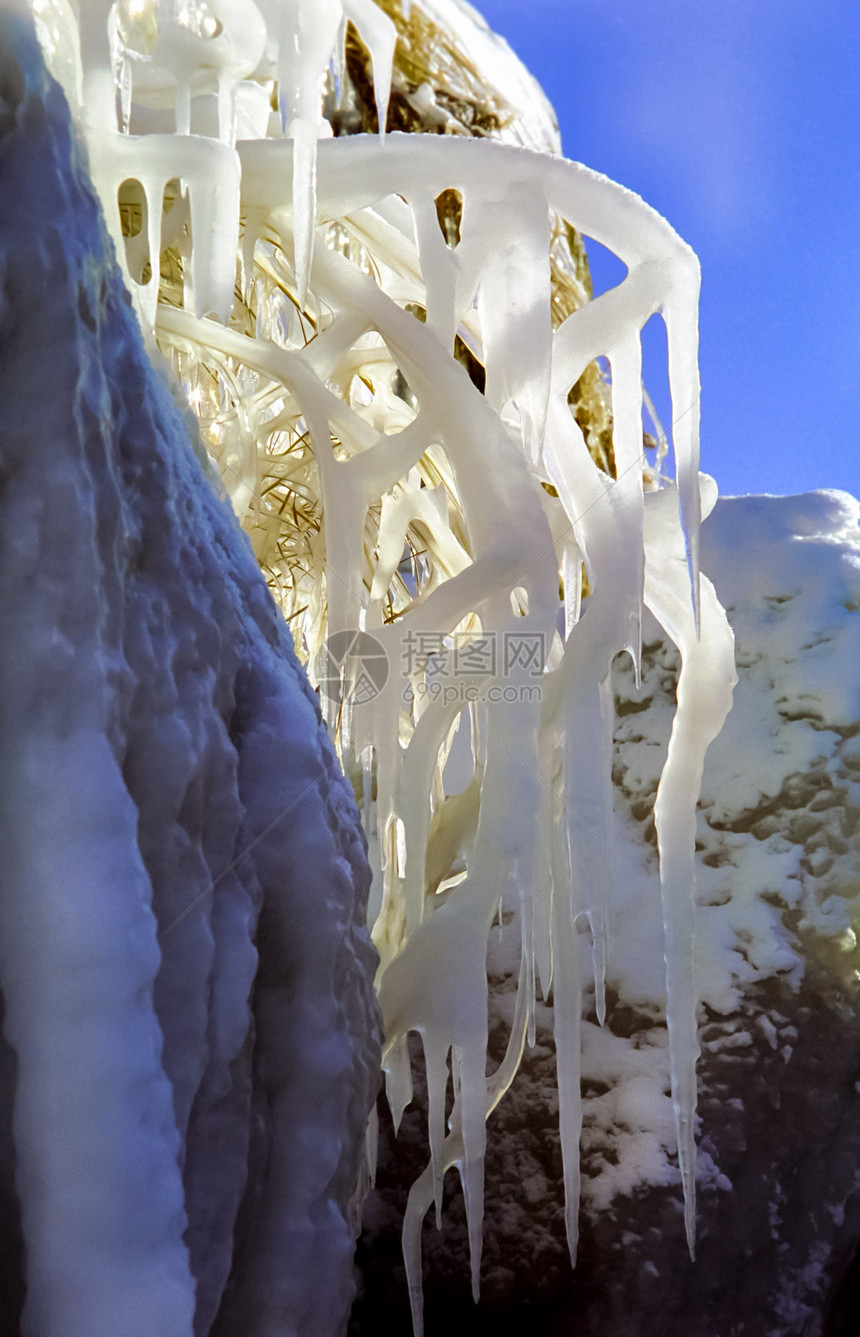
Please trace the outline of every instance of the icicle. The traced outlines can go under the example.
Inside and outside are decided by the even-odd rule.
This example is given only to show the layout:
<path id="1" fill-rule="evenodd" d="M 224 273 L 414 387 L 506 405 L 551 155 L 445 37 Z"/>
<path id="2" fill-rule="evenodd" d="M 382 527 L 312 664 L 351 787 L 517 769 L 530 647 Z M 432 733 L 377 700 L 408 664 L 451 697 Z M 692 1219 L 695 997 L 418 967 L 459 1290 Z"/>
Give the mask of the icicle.
<path id="1" fill-rule="evenodd" d="M 149 327 L 154 329 L 161 271 L 161 230 L 162 218 L 163 180 L 156 176 L 141 181 L 146 205 L 148 248 L 151 273 L 149 281 L 141 293 L 141 300 Z"/>
<path id="2" fill-rule="evenodd" d="M 564 802 L 562 817 L 571 882 L 591 930 L 596 1010 L 599 1023 L 603 1024 L 605 1017 L 605 994 L 612 851 L 609 821 L 612 809 L 611 784 L 612 725 L 611 692 L 608 675 L 597 688 L 589 680 L 593 672 L 587 666 L 586 656 L 573 654 L 564 662 L 565 690 L 563 698 L 563 717 L 566 729 L 564 745 Z M 578 626 L 585 634 L 587 626 L 585 618 Z"/>
<path id="3" fill-rule="evenodd" d="M 217 83 L 219 130 L 221 140 L 231 149 L 235 146 L 236 134 L 236 82 L 234 78 L 224 73 L 219 73 Z"/>
<path id="4" fill-rule="evenodd" d="M 680 512 L 685 531 L 687 564 L 692 593 L 697 635 L 700 629 L 699 552 L 699 527 L 702 519 L 699 489 L 699 441 L 698 304 L 700 273 L 697 258 L 691 252 L 673 275 L 673 291 L 662 308 L 667 330 L 669 374 L 672 403 L 672 436 L 675 454 Z"/>
<path id="5" fill-rule="evenodd" d="M 177 78 L 177 85 L 175 105 L 175 133 L 180 136 L 189 136 L 191 129 L 191 76 L 183 71 Z"/>
<path id="6" fill-rule="evenodd" d="M 120 101 L 121 113 L 120 128 L 123 134 L 129 134 L 132 91 L 132 81 L 131 62 L 126 58 L 121 58 L 118 81 L 120 90 Z"/>
<path id="7" fill-rule="evenodd" d="M 232 310 L 239 236 L 239 192 L 240 170 L 236 152 L 227 146 L 195 137 L 187 145 L 178 175 L 187 183 L 191 217 L 193 244 L 191 262 L 195 312 L 200 316 L 213 312 L 225 324 Z M 174 159 L 175 165 L 180 168 L 179 159 Z"/>
<path id="8" fill-rule="evenodd" d="M 530 192 L 524 181 L 508 180 L 502 201 L 483 199 L 479 208 L 472 192 L 464 191 L 464 223 L 457 258 L 464 267 L 491 245 L 498 262 L 494 283 L 478 283 L 478 307 L 486 359 L 486 395 L 499 412 L 510 402 L 518 407 L 523 440 L 529 459 L 538 464 L 541 456 L 551 372 L 551 338 L 549 264 L 549 213 L 544 196 Z"/>
<path id="9" fill-rule="evenodd" d="M 635 328 L 617 342 L 609 354 L 612 371 L 613 439 L 617 472 L 616 493 L 623 494 L 627 513 L 625 522 L 630 536 L 627 554 L 632 590 L 629 612 L 629 621 L 624 647 L 630 651 L 638 675 L 641 656 L 641 614 L 644 573 L 644 555 L 641 537 L 637 543 L 633 536 L 642 534 L 643 480 L 644 453 L 643 448 L 641 377 L 642 357 L 639 333 Z"/>
<path id="10" fill-rule="evenodd" d="M 646 568 L 645 601 L 680 650 L 682 665 L 677 690 L 678 706 L 654 809 L 659 851 L 666 955 L 667 999 L 673 1101 L 678 1138 L 678 1151 L 685 1201 L 685 1228 L 690 1254 L 694 1254 L 695 1226 L 695 1161 L 696 1062 L 699 1052 L 696 1034 L 696 993 L 693 972 L 693 947 L 696 916 L 694 858 L 696 804 L 700 788 L 705 752 L 719 732 L 731 706 L 733 686 L 736 682 L 733 634 L 710 582 L 702 576 L 699 627 L 689 597 L 689 580 L 684 538 L 677 526 L 677 490 L 673 487 L 647 496 L 645 519 Z M 708 497 L 712 506 L 716 494 L 715 487 Z"/>
<path id="11" fill-rule="evenodd" d="M 442 1190 L 444 1174 L 442 1159 L 445 1130 L 445 1101 L 448 1073 L 448 1046 L 445 1041 L 425 1033 L 422 1037 L 424 1052 L 428 1099 L 428 1138 L 430 1151 L 437 1230 L 442 1228 Z"/>
<path id="12" fill-rule="evenodd" d="M 392 1040 L 383 1061 L 386 1078 L 386 1091 L 393 1122 L 395 1134 L 399 1127 L 403 1112 L 412 1099 L 413 1091 L 410 1062 L 406 1034 L 404 1033 Z"/>
<path id="13" fill-rule="evenodd" d="M 293 140 L 292 206 L 294 217 L 294 250 L 299 302 L 306 305 L 312 256 L 316 210 L 316 157 L 321 118 L 321 88 L 323 75 L 336 44 L 343 13 L 340 0 L 296 0 L 290 5 L 278 6 L 274 0 L 268 0 L 265 10 L 278 46 L 278 91 L 283 131 Z"/>
<path id="14" fill-rule="evenodd" d="M 564 633 L 565 641 L 570 635 L 571 631 L 579 620 L 581 608 L 582 588 L 582 554 L 575 541 L 564 545 L 562 555 L 562 577 L 564 592 Z"/>
<path id="15" fill-rule="evenodd" d="M 426 287 L 426 313 L 428 326 L 433 329 L 447 350 L 452 350 L 457 324 L 457 313 L 455 307 L 458 265 L 456 255 L 446 243 L 439 225 L 434 196 L 423 192 L 410 199 L 421 268 Z"/>
<path id="16" fill-rule="evenodd" d="M 470 1255 L 471 1289 L 473 1301 L 477 1304 L 480 1297 L 480 1270 L 483 1240 L 484 1193 L 484 1157 L 486 1142 L 486 1100 L 483 1074 L 486 1056 L 486 1032 L 475 1043 L 471 1051 L 454 1047 L 453 1061 L 460 1078 L 459 1099 L 455 1108 L 455 1116 L 459 1113 L 462 1127 L 463 1155 L 458 1164 L 464 1194 Z"/>
<path id="17" fill-rule="evenodd" d="M 426 863 L 431 826 L 430 799 L 430 785 L 439 749 L 460 707 L 458 701 L 446 707 L 438 701 L 431 704 L 420 719 L 403 763 L 401 774 L 401 808 L 404 818 L 408 854 L 404 884 L 404 907 L 407 932 L 411 932 L 422 920 L 425 910 Z M 449 829 L 450 837 L 456 841 L 456 828 Z"/>
<path id="18" fill-rule="evenodd" d="M 370 54 L 373 69 L 374 91 L 380 138 L 385 137 L 394 52 L 397 39 L 397 30 L 391 19 L 371 0 L 343 0 L 343 10 L 345 17 L 353 22 Z"/>
<path id="19" fill-rule="evenodd" d="M 334 82 L 335 94 L 338 103 L 342 104 L 345 90 L 347 23 L 345 14 L 342 18 L 335 46 L 331 58 L 331 69 Z"/>
<path id="20" fill-rule="evenodd" d="M 552 849 L 556 820 L 556 810 L 553 768 L 558 760 L 554 748 L 547 746 L 540 751 L 538 780 L 540 787 L 536 792 L 538 808 L 538 830 L 534 850 L 534 867 L 531 893 L 533 925 L 532 932 L 535 974 L 540 983 L 543 999 L 548 999 L 553 979 L 553 949 L 554 937 L 552 925 L 553 899 Z"/>
<path id="21" fill-rule="evenodd" d="M 559 1123 L 565 1195 L 565 1226 L 571 1264 L 575 1266 L 578 1246 L 578 1219 L 580 1195 L 580 1141 L 582 1125 L 582 1107 L 580 1069 L 582 990 L 574 906 L 576 902 L 567 873 L 567 862 L 560 835 L 556 834 L 553 843 L 553 934 L 555 950 L 553 999 L 553 1018 L 559 1093 Z"/>

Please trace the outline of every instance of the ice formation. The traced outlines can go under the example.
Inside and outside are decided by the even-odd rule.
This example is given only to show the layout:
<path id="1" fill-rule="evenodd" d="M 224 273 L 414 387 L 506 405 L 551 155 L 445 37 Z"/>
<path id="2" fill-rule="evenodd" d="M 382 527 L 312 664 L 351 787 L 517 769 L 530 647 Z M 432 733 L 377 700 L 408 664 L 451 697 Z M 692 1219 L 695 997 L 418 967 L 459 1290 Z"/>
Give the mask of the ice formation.
<path id="1" fill-rule="evenodd" d="M 373 913 L 389 1098 L 396 1121 L 412 1093 L 406 1034 L 421 1034 L 428 1073 L 430 1166 L 413 1188 L 404 1233 L 416 1329 L 420 1329 L 420 1224 L 449 1166 L 460 1169 L 469 1213 L 474 1292 L 479 1284 L 485 1119 L 510 1084 L 533 1025 L 537 989 L 553 991 L 570 1252 L 576 1254 L 580 1129 L 579 1060 L 582 981 L 573 944 L 580 922 L 591 934 L 598 1015 L 611 943 L 611 663 L 623 651 L 639 664 L 642 609 L 647 606 L 682 652 L 677 711 L 655 810 L 661 861 L 672 1092 L 691 1250 L 695 1210 L 696 1001 L 693 836 L 703 757 L 731 705 L 732 632 L 697 559 L 700 515 L 697 343 L 698 261 L 672 228 L 639 198 L 583 166 L 514 146 L 442 135 L 330 138 L 321 111 L 322 84 L 337 99 L 347 21 L 357 30 L 371 57 L 380 125 L 383 129 L 395 27 L 370 0 L 86 0 L 79 35 L 68 0 L 33 0 L 45 48 L 85 131 L 94 176 L 142 323 L 172 362 L 238 514 L 251 534 L 317 682 L 324 678 L 332 636 L 373 635 L 390 670 L 374 699 L 359 691 L 361 663 L 346 656 L 339 700 L 328 712 L 345 765 L 364 778 L 364 803 L 377 860 Z M 550 241 L 559 218 L 612 249 L 628 268 L 623 282 L 552 328 L 549 268 Z M 487 933 L 502 904 L 515 907 L 521 954 L 520 990 L 506 1057 L 487 1077 Z M 655 312 L 666 321 L 675 481 L 650 465 L 643 448 L 640 330 Z M 616 477 L 595 465 L 567 401 L 573 385 L 598 356 L 611 366 Z M 442 231 L 439 200 L 453 193 L 463 205 L 454 234 Z M 462 364 L 471 358 L 485 373 L 481 388 Z M 273 544 L 273 515 L 286 536 Z"/>
<path id="2" fill-rule="evenodd" d="M 706 759 L 696 828 L 696 978 L 700 1003 L 697 1259 L 692 1267 L 679 1246 L 678 1174 L 670 1090 L 654 804 L 675 712 L 678 653 L 651 617 L 644 618 L 641 682 L 624 656 L 613 665 L 614 926 L 606 977 L 606 1025 L 597 1024 L 591 986 L 585 991 L 581 1067 L 583 1092 L 581 1254 L 575 1274 L 565 1265 L 564 1208 L 558 1178 L 557 1099 L 552 1006 L 536 1006 L 536 1045 L 525 1052 L 517 1079 L 489 1126 L 481 1305 L 487 1330 L 527 1321 L 533 1331 L 710 1337 L 733 1330 L 782 1337 L 852 1330 L 856 1306 L 844 1269 L 857 1250 L 858 1053 L 860 869 L 860 503 L 842 493 L 822 492 L 805 496 L 721 498 L 702 526 L 702 560 L 734 628 L 739 679 L 732 711 Z M 360 1331 L 400 1331 L 404 1306 L 392 1281 L 396 1212 L 410 1175 L 398 1162 L 398 1140 L 414 1164 L 422 1114 L 408 1109 L 397 1141 L 384 1127 L 376 1189 L 366 1207 Z M 430 1331 L 443 1332 L 469 1322 L 470 1307 L 462 1273 L 466 1242 L 462 1206 L 452 1185 L 446 1185 L 443 1231 L 425 1230 L 423 1242 Z M 513 935 L 492 933 L 488 952 L 490 1052 L 496 1062 L 514 1016 L 520 956 Z M 588 934 L 577 934 L 583 975 L 590 968 Z M 839 1292 L 845 1293 L 842 1325 L 833 1318 Z"/>

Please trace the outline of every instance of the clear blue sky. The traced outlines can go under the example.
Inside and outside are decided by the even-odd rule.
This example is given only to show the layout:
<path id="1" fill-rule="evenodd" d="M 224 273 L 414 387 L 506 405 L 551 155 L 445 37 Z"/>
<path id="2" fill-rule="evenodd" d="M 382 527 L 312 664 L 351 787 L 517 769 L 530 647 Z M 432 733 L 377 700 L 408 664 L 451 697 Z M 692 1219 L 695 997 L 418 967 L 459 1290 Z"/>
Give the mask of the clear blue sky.
<path id="1" fill-rule="evenodd" d="M 860 0 L 531 0 L 476 0 L 476 6 L 513 47 L 543 85 L 558 113 L 565 153 L 634 189 L 666 216 L 697 252 L 702 263 L 701 346 L 703 467 L 717 478 L 722 492 L 797 492 L 819 487 L 841 487 L 860 497 Z M 665 403 L 655 340 L 650 338 L 645 372 L 653 395 Z M 606 287 L 619 271 L 595 258 L 593 268 Z"/>

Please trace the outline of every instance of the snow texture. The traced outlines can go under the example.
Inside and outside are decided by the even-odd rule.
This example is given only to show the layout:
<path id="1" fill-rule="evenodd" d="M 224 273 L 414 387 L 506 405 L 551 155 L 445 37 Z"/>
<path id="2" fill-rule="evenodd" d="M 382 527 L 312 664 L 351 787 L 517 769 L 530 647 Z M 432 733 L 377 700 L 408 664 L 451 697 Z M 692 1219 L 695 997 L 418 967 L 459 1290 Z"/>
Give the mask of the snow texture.
<path id="1" fill-rule="evenodd" d="M 703 558 L 735 632 L 739 678 L 731 714 L 706 759 L 696 831 L 697 938 L 694 963 L 702 1017 L 732 1019 L 757 986 L 771 977 L 798 986 L 817 942 L 832 942 L 845 988 L 856 997 L 856 926 L 858 907 L 856 831 L 860 794 L 854 775 L 860 700 L 857 669 L 860 631 L 860 504 L 843 492 L 819 492 L 797 497 L 722 498 L 702 529 Z M 621 1005 L 660 1017 L 661 979 L 646 944 L 659 935 L 653 863 L 642 858 L 641 833 L 648 835 L 671 722 L 677 660 L 654 624 L 646 625 L 641 687 L 618 665 L 619 718 L 615 735 L 616 821 L 615 849 L 624 863 L 618 873 L 611 983 Z M 663 1098 L 655 1067 L 648 1100 L 624 1120 L 633 1135 L 626 1155 L 612 1129 L 611 1096 L 588 1102 L 592 1117 L 619 1154 L 615 1167 L 605 1162 L 587 1190 L 595 1206 L 608 1207 L 614 1194 L 674 1173 L 662 1155 L 655 1174 L 635 1132 L 661 1140 Z M 583 1072 L 587 1080 L 608 1084 L 618 1061 L 593 1027 L 584 1044 Z M 734 1021 L 717 1042 L 712 1032 L 705 1042 L 741 1050 L 753 1040 Z M 772 1048 L 782 1047 L 779 1020 L 758 1019 Z M 642 1062 L 642 1040 L 633 1066 Z"/>
<path id="2" fill-rule="evenodd" d="M 363 926 L 370 871 L 352 794 L 339 772 L 317 705 L 246 539 L 216 489 L 192 420 L 180 412 L 146 356 L 59 87 L 47 77 L 29 24 L 7 10 L 0 13 L 0 720 L 4 778 L 0 792 L 0 972 L 6 1037 L 14 1056 L 14 1106 L 1 1154 L 16 1169 L 3 1229 L 23 1236 L 26 1265 L 25 1337 L 234 1337 L 330 1334 L 344 1325 L 353 1290 L 354 1195 L 363 1154 L 365 1122 L 377 1088 L 379 1029 L 371 980 L 376 958 Z"/>

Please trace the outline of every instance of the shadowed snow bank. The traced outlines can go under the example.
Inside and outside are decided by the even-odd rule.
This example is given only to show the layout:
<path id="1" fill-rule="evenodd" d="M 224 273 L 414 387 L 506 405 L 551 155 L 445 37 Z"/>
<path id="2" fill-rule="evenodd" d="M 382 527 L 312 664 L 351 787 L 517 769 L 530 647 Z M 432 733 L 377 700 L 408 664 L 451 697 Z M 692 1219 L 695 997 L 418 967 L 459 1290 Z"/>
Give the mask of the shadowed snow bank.
<path id="1" fill-rule="evenodd" d="M 352 1296 L 353 1208 L 368 1110 L 376 1092 L 380 1034 L 372 981 L 376 957 L 363 925 L 369 873 L 353 796 L 338 771 L 317 706 L 248 544 L 191 446 L 191 429 L 147 361 L 59 88 L 45 74 L 31 28 L 5 10 L 0 15 L 0 790 L 0 985 L 5 1013 L 0 1140 L 4 1269 L 0 1331 L 32 1337 L 271 1337 L 290 1332 L 325 1337 L 342 1329 Z"/>

